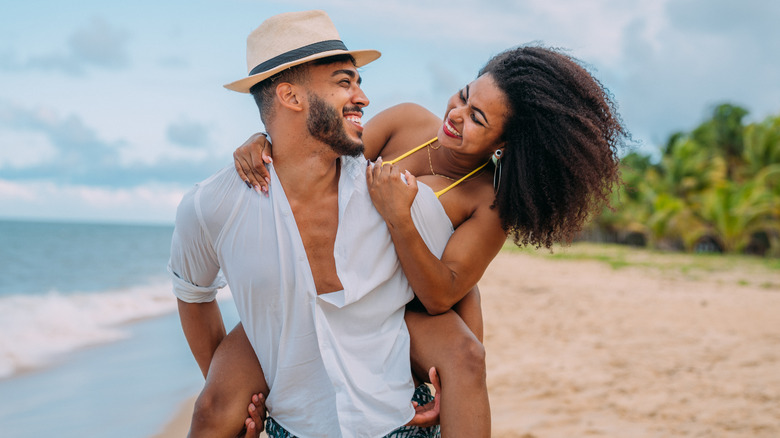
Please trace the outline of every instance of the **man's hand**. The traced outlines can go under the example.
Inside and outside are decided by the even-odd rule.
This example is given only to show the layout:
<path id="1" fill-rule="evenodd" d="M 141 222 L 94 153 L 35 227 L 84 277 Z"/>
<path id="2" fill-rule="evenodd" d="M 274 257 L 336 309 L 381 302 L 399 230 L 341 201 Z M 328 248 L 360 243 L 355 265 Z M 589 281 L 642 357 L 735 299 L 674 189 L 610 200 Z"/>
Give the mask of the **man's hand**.
<path id="1" fill-rule="evenodd" d="M 265 400 L 263 394 L 259 393 L 252 396 L 252 401 L 248 406 L 248 416 L 245 422 L 245 429 L 244 438 L 257 438 L 263 429 L 266 416 Z"/>
<path id="2" fill-rule="evenodd" d="M 416 412 L 414 417 L 406 426 L 431 427 L 439 424 L 441 387 L 440 381 L 436 370 L 433 366 L 429 371 L 429 378 L 434 387 L 435 392 L 434 401 L 421 406 L 414 402 L 413 403 Z"/>

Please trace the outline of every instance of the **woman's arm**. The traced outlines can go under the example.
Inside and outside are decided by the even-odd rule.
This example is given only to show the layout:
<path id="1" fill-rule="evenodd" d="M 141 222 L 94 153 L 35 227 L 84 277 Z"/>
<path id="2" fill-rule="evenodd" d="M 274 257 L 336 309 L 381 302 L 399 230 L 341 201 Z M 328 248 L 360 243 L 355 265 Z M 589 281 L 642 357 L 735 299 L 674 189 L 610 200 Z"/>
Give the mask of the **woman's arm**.
<path id="1" fill-rule="evenodd" d="M 369 191 L 376 207 L 387 223 L 401 265 L 415 293 L 430 314 L 439 314 L 448 310 L 462 299 L 481 277 L 489 264 L 498 252 L 506 239 L 497 211 L 485 203 L 474 211 L 471 216 L 458 226 L 448 242 L 440 260 L 428 248 L 413 223 L 410 209 L 417 192 L 416 179 L 406 171 L 407 184 L 400 179 L 400 172 L 396 166 L 383 166 L 379 160 L 374 167 L 367 170 Z"/>
<path id="2" fill-rule="evenodd" d="M 364 154 L 366 158 L 372 161 L 376 160 L 383 151 L 385 147 L 401 129 L 410 130 L 414 129 L 417 125 L 422 124 L 434 115 L 420 105 L 409 103 L 403 103 L 384 110 L 373 117 L 365 124 L 362 138 L 364 143 Z M 410 148 L 415 145 L 408 145 Z"/>
<path id="3" fill-rule="evenodd" d="M 460 317 L 480 342 L 483 342 L 484 327 L 483 322 L 483 318 L 481 306 L 481 297 L 478 286 L 474 286 L 466 295 L 465 297 L 455 304 L 452 308 Z"/>
<path id="4" fill-rule="evenodd" d="M 403 129 L 412 130 L 438 119 L 435 115 L 421 106 L 410 103 L 404 103 L 389 108 L 379 113 L 373 117 L 365 124 L 362 137 L 364 145 L 364 156 L 373 162 L 379 156 L 398 130 Z M 233 154 L 235 168 L 241 178 L 249 186 L 260 192 L 267 193 L 270 176 L 265 164 L 272 162 L 272 146 L 265 133 L 255 133 L 246 140 Z"/>

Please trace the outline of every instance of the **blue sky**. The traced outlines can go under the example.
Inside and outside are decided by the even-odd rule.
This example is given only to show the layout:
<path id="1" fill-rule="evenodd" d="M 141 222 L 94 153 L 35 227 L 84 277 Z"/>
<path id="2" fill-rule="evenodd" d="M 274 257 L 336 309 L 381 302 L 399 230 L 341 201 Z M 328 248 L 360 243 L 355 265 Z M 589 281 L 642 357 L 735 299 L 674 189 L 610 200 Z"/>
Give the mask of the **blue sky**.
<path id="1" fill-rule="evenodd" d="M 349 49 L 378 48 L 384 56 L 363 69 L 364 89 L 371 100 L 366 117 L 399 102 L 413 101 L 441 114 L 448 96 L 470 80 L 489 57 L 508 47 L 536 41 L 564 49 L 587 64 L 614 95 L 626 125 L 648 152 L 663 142 L 671 132 L 694 128 L 718 102 L 733 102 L 751 110 L 750 121 L 780 113 L 780 3 L 761 0 L 591 0 L 587 1 L 531 0 L 462 1 L 458 0 L 309 1 L 195 0 L 112 2 L 108 1 L 0 0 L 0 218 L 83 221 L 172 223 L 179 198 L 191 185 L 231 162 L 231 152 L 252 133 L 263 129 L 250 96 L 228 91 L 221 86 L 245 75 L 245 36 L 270 15 L 293 10 L 324 9 L 329 13 Z"/>

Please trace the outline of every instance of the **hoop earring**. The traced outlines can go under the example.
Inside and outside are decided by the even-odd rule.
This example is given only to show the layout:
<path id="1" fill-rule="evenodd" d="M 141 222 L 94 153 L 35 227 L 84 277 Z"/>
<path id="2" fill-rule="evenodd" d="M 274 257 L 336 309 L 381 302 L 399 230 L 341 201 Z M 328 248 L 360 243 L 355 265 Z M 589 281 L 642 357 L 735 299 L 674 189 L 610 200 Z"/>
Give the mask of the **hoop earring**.
<path id="1" fill-rule="evenodd" d="M 494 165 L 494 182 L 493 182 L 495 193 L 497 194 L 500 187 L 501 173 L 502 167 L 501 163 L 501 159 L 503 155 L 503 150 L 499 149 L 494 152 L 491 159 Z"/>

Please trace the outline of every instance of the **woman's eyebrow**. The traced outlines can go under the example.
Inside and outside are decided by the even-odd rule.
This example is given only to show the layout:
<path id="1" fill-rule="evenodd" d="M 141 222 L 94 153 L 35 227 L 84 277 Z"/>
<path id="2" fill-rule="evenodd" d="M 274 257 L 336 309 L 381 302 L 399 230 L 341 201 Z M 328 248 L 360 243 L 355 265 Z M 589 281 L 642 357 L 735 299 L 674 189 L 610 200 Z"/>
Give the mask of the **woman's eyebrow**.
<path id="1" fill-rule="evenodd" d="M 490 125 L 487 118 L 482 110 L 472 104 L 470 104 L 470 105 L 474 111 L 479 113 L 480 114 L 487 125 Z M 465 92 L 465 98 L 468 102 L 468 100 L 470 93 L 470 85 L 467 84 L 464 88 Z"/>

